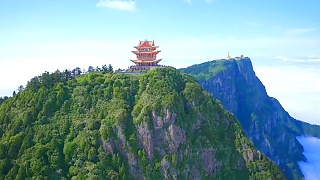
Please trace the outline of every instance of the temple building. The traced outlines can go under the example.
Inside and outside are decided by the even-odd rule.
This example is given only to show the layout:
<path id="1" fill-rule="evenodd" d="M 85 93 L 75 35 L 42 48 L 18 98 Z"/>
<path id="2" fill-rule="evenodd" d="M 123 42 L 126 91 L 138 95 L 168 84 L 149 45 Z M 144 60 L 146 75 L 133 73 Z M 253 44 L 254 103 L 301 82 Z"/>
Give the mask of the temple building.
<path id="1" fill-rule="evenodd" d="M 133 70 L 148 70 L 155 67 L 159 66 L 161 66 L 157 64 L 163 59 L 157 59 L 157 54 L 162 51 L 157 51 L 157 48 L 160 46 L 155 46 L 155 45 L 154 41 L 150 41 L 147 40 L 143 41 L 139 41 L 139 42 L 138 46 L 134 46 L 134 48 L 137 50 L 133 51 L 132 51 L 136 56 L 137 59 L 135 60 L 130 60 L 136 65 L 131 66 L 130 69 Z"/>
<path id="2" fill-rule="evenodd" d="M 228 53 L 227 60 L 230 60 L 231 58 L 228 50 Z"/>
<path id="3" fill-rule="evenodd" d="M 228 55 L 226 59 L 227 60 L 240 60 L 248 58 L 249 57 L 244 57 L 242 54 L 240 57 L 236 57 L 232 58 L 230 55 L 229 51 L 228 50 Z"/>

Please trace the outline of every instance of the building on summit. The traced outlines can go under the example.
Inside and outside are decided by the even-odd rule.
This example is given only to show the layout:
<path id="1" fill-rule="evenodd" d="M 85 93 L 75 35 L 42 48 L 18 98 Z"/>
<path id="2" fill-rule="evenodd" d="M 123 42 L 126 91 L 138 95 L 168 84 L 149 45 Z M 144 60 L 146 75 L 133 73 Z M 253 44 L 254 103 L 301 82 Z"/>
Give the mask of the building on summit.
<path id="1" fill-rule="evenodd" d="M 228 53 L 227 60 L 230 60 L 231 58 L 228 50 Z"/>
<path id="2" fill-rule="evenodd" d="M 137 49 L 135 51 L 131 51 L 136 55 L 137 60 L 130 60 L 136 65 L 131 66 L 130 69 L 131 70 L 135 71 L 140 70 L 149 70 L 155 67 L 159 67 L 160 65 L 157 64 L 163 59 L 157 59 L 157 54 L 162 51 L 157 50 L 158 46 L 155 45 L 154 41 L 150 41 L 146 40 L 144 41 L 139 41 L 139 42 L 138 46 L 135 46 L 133 47 Z"/>
<path id="3" fill-rule="evenodd" d="M 229 51 L 228 50 L 228 55 L 226 59 L 227 60 L 240 60 L 248 58 L 249 57 L 244 57 L 242 54 L 240 57 L 236 57 L 232 58 L 230 55 Z"/>

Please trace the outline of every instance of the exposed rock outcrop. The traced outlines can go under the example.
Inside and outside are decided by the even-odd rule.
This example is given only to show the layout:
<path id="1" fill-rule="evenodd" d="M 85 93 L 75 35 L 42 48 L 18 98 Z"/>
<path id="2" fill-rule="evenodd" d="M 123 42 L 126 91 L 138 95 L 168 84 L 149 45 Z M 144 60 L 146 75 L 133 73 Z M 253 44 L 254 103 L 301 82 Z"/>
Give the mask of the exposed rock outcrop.
<path id="1" fill-rule="evenodd" d="M 210 148 L 211 149 L 203 149 L 200 156 L 200 160 L 202 167 L 203 168 L 206 175 L 209 175 L 214 173 L 220 170 L 221 166 L 221 163 L 218 161 L 217 160 L 215 156 L 215 152 L 214 149 Z"/>
<path id="2" fill-rule="evenodd" d="M 268 96 L 264 86 L 255 74 L 253 70 L 252 61 L 248 58 L 244 58 L 240 60 L 216 60 L 189 67 L 181 70 L 198 78 L 199 82 L 213 97 L 218 99 L 224 107 L 235 115 L 239 120 L 246 134 L 254 143 L 257 148 L 280 166 L 282 170 L 286 175 L 288 179 L 294 179 L 294 177 L 302 178 L 303 176 L 299 168 L 298 161 L 302 161 L 306 158 L 302 155 L 303 149 L 300 143 L 296 140 L 295 136 L 308 135 L 320 137 L 320 127 L 299 121 L 294 119 L 284 110 L 276 99 Z M 245 153 L 244 158 L 250 160 L 252 159 L 250 151 Z M 226 126 L 230 123 L 225 122 Z"/>
<path id="3" fill-rule="evenodd" d="M 179 149 L 180 144 L 184 144 L 186 141 L 185 132 L 178 126 L 171 124 L 168 129 L 170 136 L 171 140 L 171 144 L 170 142 L 169 145 L 170 150 L 172 153 L 177 152 L 178 147 Z"/>
<path id="4" fill-rule="evenodd" d="M 102 146 L 105 152 L 107 152 L 111 154 L 114 154 L 114 145 L 113 141 L 109 140 L 108 142 L 104 140 L 102 140 Z"/>
<path id="5" fill-rule="evenodd" d="M 158 116 L 154 110 L 152 113 L 152 118 L 153 124 L 155 129 L 159 129 L 163 127 L 163 126 L 167 127 L 175 123 L 177 115 L 176 113 L 168 111 L 170 110 L 166 108 L 164 111 L 164 117 Z"/>
<path id="6" fill-rule="evenodd" d="M 140 143 L 141 141 L 142 145 L 146 152 L 148 157 L 151 159 L 154 157 L 154 144 L 153 131 L 151 130 L 146 122 L 142 122 L 142 123 L 138 125 L 139 141 Z"/>

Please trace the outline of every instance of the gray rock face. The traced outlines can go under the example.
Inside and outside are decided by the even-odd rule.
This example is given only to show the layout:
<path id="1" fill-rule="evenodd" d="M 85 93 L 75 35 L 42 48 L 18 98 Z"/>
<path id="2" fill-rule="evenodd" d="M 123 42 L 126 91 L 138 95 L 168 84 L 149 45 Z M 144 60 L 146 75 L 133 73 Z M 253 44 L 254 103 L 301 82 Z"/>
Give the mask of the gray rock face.
<path id="1" fill-rule="evenodd" d="M 296 166 L 294 167 L 300 176 L 303 176 L 296 161 L 301 161 L 305 159 L 302 153 L 302 147 L 299 142 L 295 139 L 296 134 L 291 130 L 289 130 L 294 123 L 295 123 L 290 116 L 281 106 L 277 100 L 268 96 L 265 88 L 254 72 L 250 58 L 248 58 L 238 61 L 226 61 L 224 65 L 227 68 L 210 79 L 206 80 L 201 80 L 200 83 L 213 97 L 218 99 L 226 109 L 233 113 L 237 117 L 250 140 L 252 140 L 257 148 L 280 166 L 290 180 L 293 177 L 291 173 L 292 171 L 291 167 L 287 166 L 288 162 L 291 162 Z M 243 156 L 249 159 L 251 159 L 250 153 Z"/>
<path id="2" fill-rule="evenodd" d="M 193 126 L 191 131 L 194 133 L 195 132 L 199 130 L 200 130 L 201 126 L 202 122 L 203 124 L 204 118 L 201 114 L 199 114 L 197 120 L 197 121 L 194 126 Z"/>
<path id="3" fill-rule="evenodd" d="M 119 151 L 121 155 L 127 162 L 129 166 L 131 173 L 135 179 L 139 179 L 143 178 L 141 173 L 141 169 L 137 164 L 137 159 L 134 154 L 130 151 L 129 152 L 130 147 L 129 143 L 126 140 L 124 133 L 123 127 L 119 126 L 116 126 L 115 131 L 117 132 L 117 136 L 120 137 L 115 141 L 115 145 Z"/>
<path id="4" fill-rule="evenodd" d="M 200 160 L 202 167 L 203 168 L 206 175 L 209 175 L 220 170 L 221 166 L 221 163 L 217 161 L 215 157 L 215 153 L 213 149 L 203 149 L 200 156 Z"/>
<path id="5" fill-rule="evenodd" d="M 178 148 L 181 145 L 179 144 L 184 144 L 186 141 L 186 136 L 184 131 L 178 126 L 171 124 L 168 129 L 170 135 L 171 141 L 171 143 L 169 145 L 171 153 L 172 152 L 176 152 Z"/>
<path id="6" fill-rule="evenodd" d="M 164 109 L 164 117 L 157 116 L 155 112 L 152 112 L 152 120 L 154 128 L 154 136 L 156 148 L 159 153 L 159 154 L 164 155 L 167 148 L 169 148 L 170 152 L 172 152 L 172 153 L 177 151 L 177 149 L 181 143 L 185 142 L 185 132 L 179 127 L 175 125 L 174 124 L 176 120 L 177 116 L 176 113 L 172 112 L 171 113 L 168 109 Z"/>
<path id="7" fill-rule="evenodd" d="M 141 142 L 143 147 L 145 150 L 149 159 L 152 159 L 154 156 L 154 146 L 153 133 L 148 126 L 149 125 L 145 122 L 142 122 L 138 127 L 139 138 L 139 142 Z"/>
<path id="8" fill-rule="evenodd" d="M 163 173 L 165 178 L 169 178 L 168 177 L 169 172 L 170 164 L 167 160 L 163 159 L 161 161 L 161 165 Z"/>
<path id="9" fill-rule="evenodd" d="M 174 125 L 177 116 L 175 112 L 171 113 L 167 108 L 164 112 L 165 116 L 163 117 L 157 116 L 155 112 L 152 112 L 152 120 L 154 129 L 151 129 L 147 123 L 143 122 L 138 125 L 138 138 L 143 148 L 146 152 L 149 159 L 152 160 L 154 156 L 155 150 L 161 155 L 165 155 L 166 150 L 168 147 L 171 153 L 177 152 L 180 145 L 186 143 L 186 138 L 185 131 L 178 126 Z"/>
<path id="10" fill-rule="evenodd" d="M 173 112 L 172 114 L 169 110 L 170 109 L 165 109 L 164 112 L 164 117 L 157 116 L 155 112 L 152 112 L 152 118 L 153 124 L 155 129 L 159 129 L 163 127 L 163 126 L 167 126 L 165 127 L 172 125 L 170 124 L 174 124 L 177 116 L 177 114 Z"/>
<path id="11" fill-rule="evenodd" d="M 243 151 L 243 156 L 245 161 L 253 161 L 253 154 L 252 150 L 248 149 L 249 150 Z"/>
<path id="12" fill-rule="evenodd" d="M 107 152 L 111 154 L 114 154 L 114 144 L 112 140 L 111 142 L 111 140 L 107 142 L 103 140 L 102 142 L 102 146 L 105 152 Z"/>
<path id="13" fill-rule="evenodd" d="M 201 180 L 201 175 L 198 169 L 194 168 L 193 171 L 193 179 L 196 180 Z"/>

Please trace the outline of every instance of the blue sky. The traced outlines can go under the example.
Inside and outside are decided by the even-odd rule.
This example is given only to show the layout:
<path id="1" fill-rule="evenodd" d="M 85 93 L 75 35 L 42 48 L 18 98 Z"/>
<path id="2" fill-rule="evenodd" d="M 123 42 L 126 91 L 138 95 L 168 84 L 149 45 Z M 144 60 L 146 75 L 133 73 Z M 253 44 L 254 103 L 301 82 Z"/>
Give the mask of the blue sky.
<path id="1" fill-rule="evenodd" d="M 313 123 L 320 124 L 320 17 L 320 1 L 316 0 L 279 1 L 275 0 L 258 1 L 254 0 L 233 1 L 229 0 L 138 0 L 134 1 L 122 0 L 9 0 L 0 0 L 0 96 L 10 95 L 20 85 L 25 85 L 29 79 L 46 71 L 62 70 L 66 68 L 71 69 L 78 67 L 87 69 L 88 65 L 99 66 L 110 63 L 116 68 L 125 68 L 131 65 L 130 59 L 135 58 L 131 51 L 138 41 L 144 39 L 155 40 L 161 51 L 158 58 L 163 58 L 162 64 L 174 66 L 178 68 L 219 58 L 225 58 L 229 50 L 232 56 L 246 55 L 252 59 L 256 73 L 266 87 L 269 95 L 277 98 L 289 113 L 296 118 Z"/>

